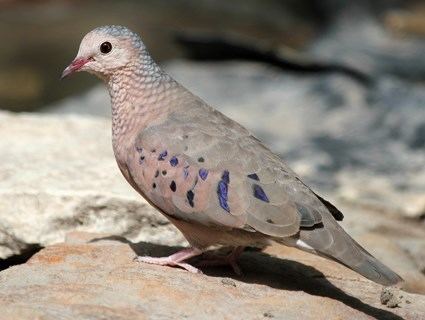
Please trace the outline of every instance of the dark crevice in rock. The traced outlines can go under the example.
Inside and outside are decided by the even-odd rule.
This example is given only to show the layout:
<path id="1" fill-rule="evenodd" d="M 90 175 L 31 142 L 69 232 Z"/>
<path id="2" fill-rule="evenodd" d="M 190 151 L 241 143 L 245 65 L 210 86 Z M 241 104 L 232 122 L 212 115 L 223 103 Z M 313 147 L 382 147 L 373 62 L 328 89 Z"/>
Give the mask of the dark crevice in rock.
<path id="1" fill-rule="evenodd" d="M 305 73 L 340 73 L 348 76 L 362 84 L 367 85 L 372 85 L 372 80 L 371 76 L 359 70 L 337 63 L 328 63 L 300 55 L 296 56 L 293 54 L 284 54 L 272 48 L 258 46 L 237 39 L 211 34 L 187 33 L 178 33 L 176 37 L 177 42 L 184 48 L 187 54 L 191 59 L 201 61 L 245 60 L 263 62 L 277 67 L 281 69 Z"/>
<path id="2" fill-rule="evenodd" d="M 26 247 L 26 248 L 22 250 L 20 254 L 17 254 L 5 259 L 0 259 L 0 271 L 4 270 L 12 266 L 26 263 L 32 256 L 44 248 L 45 247 L 38 245 L 40 244 L 31 244 Z"/>

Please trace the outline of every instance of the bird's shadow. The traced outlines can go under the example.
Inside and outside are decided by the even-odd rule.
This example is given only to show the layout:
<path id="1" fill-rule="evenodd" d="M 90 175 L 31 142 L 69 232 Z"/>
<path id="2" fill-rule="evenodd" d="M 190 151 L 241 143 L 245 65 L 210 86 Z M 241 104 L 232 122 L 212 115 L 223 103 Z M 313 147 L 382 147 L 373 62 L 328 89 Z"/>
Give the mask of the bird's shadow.
<path id="1" fill-rule="evenodd" d="M 247 249 L 237 261 L 243 271 L 243 276 L 238 276 L 228 267 L 206 267 L 202 268 L 203 273 L 209 276 L 218 277 L 227 277 L 247 283 L 263 284 L 273 288 L 294 291 L 302 291 L 311 295 L 330 298 L 341 302 L 350 307 L 377 319 L 403 320 L 403 318 L 389 311 L 377 308 L 367 304 L 343 291 L 328 281 L 323 273 L 313 267 L 291 260 L 274 257 L 255 249 L 251 250 Z M 90 242 L 95 242 L 103 240 L 112 240 L 122 242 L 129 245 L 136 255 L 146 255 L 160 257 L 167 256 L 180 250 L 183 247 L 161 245 L 146 242 L 132 243 L 123 237 L 117 236 L 101 237 L 94 239 Z M 196 258 L 192 258 L 189 262 L 196 262 Z"/>

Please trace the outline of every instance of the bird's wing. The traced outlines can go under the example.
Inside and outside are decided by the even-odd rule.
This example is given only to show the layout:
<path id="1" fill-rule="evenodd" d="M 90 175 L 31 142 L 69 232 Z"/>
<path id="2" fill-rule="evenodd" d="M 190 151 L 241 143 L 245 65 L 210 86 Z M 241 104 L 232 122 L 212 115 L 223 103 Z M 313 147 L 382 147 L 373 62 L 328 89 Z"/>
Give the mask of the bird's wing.
<path id="1" fill-rule="evenodd" d="M 320 210 L 328 212 L 326 208 L 316 195 L 298 179 L 296 175 L 275 155 L 245 129 L 215 110 L 207 106 L 199 107 L 170 114 L 166 121 L 148 128 L 140 132 L 129 155 L 128 166 L 131 178 L 139 191 L 151 202 L 166 214 L 181 219 L 206 225 L 247 229 L 278 237 L 286 237 L 297 233 L 301 227 L 311 227 L 321 223 L 322 217 Z"/>

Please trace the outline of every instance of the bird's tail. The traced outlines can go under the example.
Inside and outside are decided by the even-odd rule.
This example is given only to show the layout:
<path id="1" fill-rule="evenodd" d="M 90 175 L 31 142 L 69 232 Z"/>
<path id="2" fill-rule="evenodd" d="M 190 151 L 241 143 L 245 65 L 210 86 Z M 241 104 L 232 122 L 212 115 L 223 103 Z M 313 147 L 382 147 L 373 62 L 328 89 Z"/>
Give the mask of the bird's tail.
<path id="1" fill-rule="evenodd" d="M 297 247 L 306 251 L 311 251 L 319 255 L 333 260 L 342 264 L 369 279 L 375 282 L 385 286 L 393 285 L 403 280 L 402 278 L 374 257 L 362 247 L 343 230 L 335 220 L 330 217 L 326 217 L 322 226 L 305 229 L 300 230 L 299 238 L 296 243 Z"/>

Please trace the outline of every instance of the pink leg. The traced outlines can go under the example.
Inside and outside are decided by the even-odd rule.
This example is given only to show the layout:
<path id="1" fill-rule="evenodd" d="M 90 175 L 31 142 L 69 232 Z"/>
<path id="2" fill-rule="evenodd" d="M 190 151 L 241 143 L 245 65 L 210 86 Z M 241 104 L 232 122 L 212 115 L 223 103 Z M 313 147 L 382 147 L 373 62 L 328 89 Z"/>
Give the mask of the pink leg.
<path id="1" fill-rule="evenodd" d="M 242 275 L 241 269 L 240 268 L 237 263 L 237 260 L 242 253 L 244 251 L 245 247 L 241 246 L 234 248 L 231 253 L 226 256 L 216 256 L 211 259 L 212 258 L 207 258 L 203 260 L 202 260 L 196 265 L 201 266 L 223 266 L 230 265 L 235 273 L 238 275 Z"/>
<path id="2" fill-rule="evenodd" d="M 166 266 L 178 266 L 190 272 L 195 273 L 202 273 L 200 270 L 194 267 L 187 263 L 184 263 L 183 261 L 195 256 L 199 255 L 203 252 L 196 248 L 191 247 L 191 248 L 184 249 L 167 257 L 160 257 L 140 256 L 136 257 L 135 260 L 146 263 L 159 265 Z"/>

